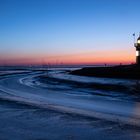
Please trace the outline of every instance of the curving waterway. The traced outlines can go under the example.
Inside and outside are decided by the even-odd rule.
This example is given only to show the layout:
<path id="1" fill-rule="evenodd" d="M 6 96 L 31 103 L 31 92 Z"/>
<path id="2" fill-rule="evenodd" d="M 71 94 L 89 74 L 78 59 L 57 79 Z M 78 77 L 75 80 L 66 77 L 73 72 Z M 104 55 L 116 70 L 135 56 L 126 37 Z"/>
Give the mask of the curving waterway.
<path id="1" fill-rule="evenodd" d="M 65 139 L 108 139 L 140 139 L 140 86 L 139 81 L 135 80 L 114 79 L 104 78 L 87 77 L 75 76 L 69 74 L 67 70 L 58 70 L 54 69 L 54 70 L 43 71 L 39 70 L 33 71 L 29 70 L 19 71 L 4 71 L 0 73 L 0 139 L 14 140 L 25 139 Z"/>

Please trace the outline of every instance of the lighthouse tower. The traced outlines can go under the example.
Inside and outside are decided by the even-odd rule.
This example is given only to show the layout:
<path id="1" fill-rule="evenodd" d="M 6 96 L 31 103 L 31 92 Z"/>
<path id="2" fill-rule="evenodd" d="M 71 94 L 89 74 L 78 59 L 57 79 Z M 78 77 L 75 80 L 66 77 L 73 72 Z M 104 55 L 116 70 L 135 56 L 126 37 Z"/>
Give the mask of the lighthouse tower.
<path id="1" fill-rule="evenodd" d="M 136 64 L 139 65 L 140 65 L 140 34 L 139 36 L 136 43 L 134 45 L 136 48 Z"/>

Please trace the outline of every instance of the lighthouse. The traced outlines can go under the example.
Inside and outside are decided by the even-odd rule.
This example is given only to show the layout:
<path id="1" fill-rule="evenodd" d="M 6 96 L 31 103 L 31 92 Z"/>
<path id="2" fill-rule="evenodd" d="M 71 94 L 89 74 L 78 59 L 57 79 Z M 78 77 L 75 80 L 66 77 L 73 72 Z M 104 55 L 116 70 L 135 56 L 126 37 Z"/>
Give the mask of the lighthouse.
<path id="1" fill-rule="evenodd" d="M 136 43 L 134 45 L 136 48 L 136 64 L 139 65 L 140 65 L 140 34 L 139 36 Z"/>

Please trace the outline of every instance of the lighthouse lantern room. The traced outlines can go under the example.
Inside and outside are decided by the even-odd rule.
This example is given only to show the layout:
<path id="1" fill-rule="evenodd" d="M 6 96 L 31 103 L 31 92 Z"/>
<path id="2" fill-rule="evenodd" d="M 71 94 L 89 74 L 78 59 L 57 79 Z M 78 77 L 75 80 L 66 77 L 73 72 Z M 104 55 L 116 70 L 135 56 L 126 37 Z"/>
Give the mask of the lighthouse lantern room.
<path id="1" fill-rule="evenodd" d="M 139 36 L 136 43 L 134 44 L 136 48 L 136 64 L 139 65 L 140 65 L 140 34 Z"/>

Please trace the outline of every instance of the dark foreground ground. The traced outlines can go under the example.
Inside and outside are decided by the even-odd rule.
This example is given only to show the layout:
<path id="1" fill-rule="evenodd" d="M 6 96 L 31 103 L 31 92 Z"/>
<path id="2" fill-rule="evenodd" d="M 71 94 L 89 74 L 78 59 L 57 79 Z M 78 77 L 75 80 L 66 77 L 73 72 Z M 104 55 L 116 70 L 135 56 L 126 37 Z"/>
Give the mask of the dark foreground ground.
<path id="1" fill-rule="evenodd" d="M 103 67 L 89 67 L 83 68 L 79 70 L 75 70 L 70 73 L 74 75 L 87 76 L 101 77 L 114 78 L 119 78 L 134 79 L 140 79 L 140 66 L 136 65 L 125 65 L 121 66 L 117 66 Z"/>
<path id="2" fill-rule="evenodd" d="M 77 115 L 64 113 L 56 112 L 49 110 L 36 108 L 31 106 L 25 105 L 18 103 L 13 102 L 9 102 L 5 100 L 0 100 L 0 134 L 0 140 L 98 140 L 96 139 L 103 140 L 118 140 L 122 139 L 133 140 L 138 140 L 140 136 L 139 131 L 139 127 L 132 126 L 118 123 L 116 123 L 109 121 L 102 120 L 94 118 L 90 118 L 82 117 Z"/>

